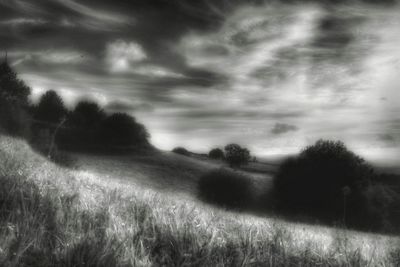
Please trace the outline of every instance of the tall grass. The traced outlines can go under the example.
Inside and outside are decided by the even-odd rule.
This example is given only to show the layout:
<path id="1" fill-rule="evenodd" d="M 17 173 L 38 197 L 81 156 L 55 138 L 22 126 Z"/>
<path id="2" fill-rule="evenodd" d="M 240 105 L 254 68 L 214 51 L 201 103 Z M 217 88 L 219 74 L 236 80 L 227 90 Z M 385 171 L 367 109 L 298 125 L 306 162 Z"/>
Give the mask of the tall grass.
<path id="1" fill-rule="evenodd" d="M 398 262 L 397 239 L 378 235 L 370 235 L 299 224 L 292 224 L 274 219 L 259 218 L 213 208 L 190 199 L 184 199 L 148 190 L 131 183 L 119 182 L 84 171 L 62 169 L 31 151 L 24 142 L 0 136 L 0 266 L 204 266 L 395 266 Z"/>

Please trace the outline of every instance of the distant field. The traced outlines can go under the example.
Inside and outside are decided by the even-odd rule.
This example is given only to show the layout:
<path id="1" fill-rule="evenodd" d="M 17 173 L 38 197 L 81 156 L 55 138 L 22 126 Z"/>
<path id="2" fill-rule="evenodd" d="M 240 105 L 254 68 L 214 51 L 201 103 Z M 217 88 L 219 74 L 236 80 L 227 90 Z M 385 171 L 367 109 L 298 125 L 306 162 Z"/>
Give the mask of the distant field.
<path id="1" fill-rule="evenodd" d="M 191 197 L 196 197 L 197 191 L 196 191 L 198 179 L 204 174 L 215 168 L 228 167 L 225 162 L 217 160 L 212 160 L 200 157 L 190 157 L 176 154 L 171 152 L 157 151 L 153 151 L 143 155 L 124 155 L 120 156 L 110 155 L 78 154 L 73 154 L 73 157 L 77 159 L 77 164 L 80 169 L 89 171 L 93 173 L 113 179 L 121 180 L 148 187 L 156 190 L 177 193 Z M 254 179 L 254 194 L 261 194 L 266 188 L 271 186 L 272 180 L 272 175 L 276 170 L 276 165 L 252 162 L 248 165 L 243 167 L 238 171 L 246 174 Z"/>
<path id="2" fill-rule="evenodd" d="M 0 198 L 2 205 L 0 211 L 0 266 L 400 266 L 400 240 L 395 237 L 357 232 L 300 223 L 289 223 L 274 217 L 261 217 L 219 209 L 180 194 L 175 193 L 179 191 L 192 190 L 198 175 L 219 165 L 218 163 L 204 162 L 167 153 L 142 156 L 118 157 L 79 156 L 81 167 L 75 170 L 58 167 L 33 151 L 25 142 L 0 136 Z"/>

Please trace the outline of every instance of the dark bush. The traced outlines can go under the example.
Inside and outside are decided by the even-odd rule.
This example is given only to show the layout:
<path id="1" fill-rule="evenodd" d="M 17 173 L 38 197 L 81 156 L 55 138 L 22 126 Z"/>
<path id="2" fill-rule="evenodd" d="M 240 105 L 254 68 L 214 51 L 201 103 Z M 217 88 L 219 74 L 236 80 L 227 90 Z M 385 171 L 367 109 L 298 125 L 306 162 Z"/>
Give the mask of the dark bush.
<path id="1" fill-rule="evenodd" d="M 223 159 L 224 157 L 224 151 L 223 153 L 222 149 L 218 148 L 213 148 L 215 149 L 210 150 L 209 155 L 208 153 L 209 158 L 216 159 Z"/>
<path id="2" fill-rule="evenodd" d="M 28 98 L 30 94 L 30 89 L 23 81 L 18 78 L 17 74 L 9 65 L 7 61 L 0 64 L 0 98 L 4 99 L 10 103 L 17 103 L 24 107 L 24 106 L 28 105 Z"/>
<path id="3" fill-rule="evenodd" d="M 190 156 L 190 152 L 186 149 L 182 147 L 177 147 L 173 149 L 172 152 L 178 154 L 186 156 Z"/>
<path id="4" fill-rule="evenodd" d="M 0 98 L 0 132 L 3 132 L 5 134 L 18 137 L 26 138 L 30 138 L 30 126 L 31 118 L 25 110 L 20 104 L 16 103 L 11 103 L 4 99 Z"/>
<path id="5" fill-rule="evenodd" d="M 80 101 L 76 106 L 73 111 L 68 114 L 65 128 L 58 134 L 57 143 L 61 148 L 68 149 L 82 149 L 86 150 L 90 148 L 98 147 L 102 145 L 101 134 L 101 127 L 103 122 L 107 117 L 105 113 L 97 103 L 86 101 Z"/>
<path id="6" fill-rule="evenodd" d="M 224 169 L 218 169 L 209 172 L 200 178 L 198 186 L 198 193 L 200 198 L 205 201 L 214 204 L 228 208 L 235 209 L 241 209 L 250 206 L 252 203 L 252 182 L 250 178 L 237 172 Z"/>
<path id="7" fill-rule="evenodd" d="M 369 185 L 374 174 L 373 170 L 364 160 L 347 149 L 342 142 L 319 140 L 313 145 L 306 148 L 296 157 L 290 158 L 282 164 L 274 180 L 274 184 L 278 195 L 281 207 L 286 209 L 314 214 L 322 218 L 337 219 L 343 219 L 351 217 L 357 218 L 365 202 L 363 193 Z"/>
<path id="8" fill-rule="evenodd" d="M 100 131 L 101 138 L 105 146 L 114 147 L 123 147 L 142 146 L 146 146 L 149 144 L 148 139 L 149 135 L 145 127 L 141 123 L 136 122 L 135 118 L 127 114 L 121 113 L 115 113 L 106 118 L 102 123 Z"/>
<path id="9" fill-rule="evenodd" d="M 43 94 L 38 104 L 35 108 L 35 116 L 34 114 L 35 119 L 44 122 L 56 124 L 60 122 L 67 114 L 67 110 L 62 99 L 55 91 L 51 90 Z"/>
<path id="10" fill-rule="evenodd" d="M 106 117 L 105 113 L 97 103 L 88 101 L 80 101 L 75 107 L 73 111 L 68 115 L 68 122 L 72 127 L 81 128 L 86 130 L 90 130 L 98 128 Z"/>
<path id="11" fill-rule="evenodd" d="M 365 189 L 362 193 L 363 201 L 364 199 L 363 206 L 360 213 L 362 213 L 359 218 L 352 216 L 349 217 L 349 224 L 370 230 L 382 230 L 390 232 L 400 232 L 400 216 L 399 212 L 400 208 L 400 195 L 388 186 L 383 184 L 372 184 Z"/>
<path id="12" fill-rule="evenodd" d="M 250 157 L 250 151 L 246 148 L 242 148 L 240 145 L 236 144 L 229 144 L 225 146 L 225 158 L 231 167 L 240 167 L 241 165 L 245 165 L 249 163 Z"/>
<path id="13" fill-rule="evenodd" d="M 9 65 L 6 61 L 0 64 L 0 131 L 5 134 L 26 138 L 30 135 L 29 131 L 30 127 L 30 118 L 26 110 L 28 106 L 28 97 L 30 93 L 30 88 L 21 80 L 17 77 L 16 73 Z"/>

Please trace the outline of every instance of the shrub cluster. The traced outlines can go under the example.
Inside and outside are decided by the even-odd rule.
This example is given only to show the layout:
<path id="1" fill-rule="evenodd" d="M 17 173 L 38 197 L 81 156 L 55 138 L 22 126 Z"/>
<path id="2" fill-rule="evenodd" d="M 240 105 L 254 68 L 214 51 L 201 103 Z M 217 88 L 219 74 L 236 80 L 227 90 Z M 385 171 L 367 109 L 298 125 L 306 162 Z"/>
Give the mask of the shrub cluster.
<path id="1" fill-rule="evenodd" d="M 347 149 L 342 142 L 319 140 L 315 144 L 304 149 L 298 156 L 287 159 L 281 166 L 274 180 L 275 187 L 279 201 L 280 208 L 291 213 L 301 213 L 315 216 L 321 220 L 334 221 L 341 221 L 348 226 L 352 226 L 377 230 L 386 227 L 391 216 L 390 211 L 396 201 L 396 194 L 387 187 L 383 185 L 372 183 L 376 175 L 372 167 L 363 159 Z"/>
<path id="2" fill-rule="evenodd" d="M 177 147 L 173 149 L 172 152 L 178 154 L 186 156 L 190 156 L 190 152 L 186 149 L 182 147 Z"/>
<path id="3" fill-rule="evenodd" d="M 65 149 L 87 149 L 104 150 L 140 147 L 149 147 L 149 135 L 145 127 L 136 121 L 134 117 L 124 113 L 106 114 L 97 103 L 88 101 L 80 101 L 72 111 L 66 108 L 63 100 L 55 91 L 51 90 L 42 95 L 37 105 L 31 105 L 28 100 L 30 89 L 22 80 L 18 79 L 17 74 L 6 61 L 0 64 L 0 131 L 5 134 L 27 138 L 40 151 L 51 154 L 52 147 L 59 147 Z"/>
<path id="4" fill-rule="evenodd" d="M 222 168 L 211 171 L 200 178 L 198 186 L 198 190 L 199 198 L 207 202 L 228 208 L 235 209 L 240 209 L 248 207 L 252 202 L 252 182 L 250 178 L 237 172 Z"/>
<path id="5" fill-rule="evenodd" d="M 225 152 L 225 158 L 229 165 L 234 168 L 239 167 L 242 165 L 247 165 L 250 159 L 250 151 L 246 148 L 242 148 L 240 145 L 236 144 L 229 144 L 224 147 Z"/>
<path id="6" fill-rule="evenodd" d="M 30 118 L 28 115 L 28 97 L 30 93 L 30 89 L 22 80 L 18 79 L 17 75 L 11 68 L 7 62 L 0 63 L 0 131 L 8 135 L 26 138 L 29 136 L 30 122 Z"/>
<path id="7" fill-rule="evenodd" d="M 224 159 L 225 157 L 223 150 L 219 148 L 213 148 L 215 149 L 211 149 L 208 155 L 209 158 L 214 159 Z"/>

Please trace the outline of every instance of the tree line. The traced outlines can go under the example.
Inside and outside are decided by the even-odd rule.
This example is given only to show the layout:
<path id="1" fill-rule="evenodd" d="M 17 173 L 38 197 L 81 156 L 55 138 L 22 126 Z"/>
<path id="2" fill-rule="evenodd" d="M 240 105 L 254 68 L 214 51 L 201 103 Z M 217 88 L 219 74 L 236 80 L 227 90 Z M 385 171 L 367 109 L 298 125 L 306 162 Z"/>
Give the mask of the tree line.
<path id="1" fill-rule="evenodd" d="M 37 104 L 32 104 L 29 99 L 31 90 L 10 66 L 6 61 L 0 64 L 0 130 L 5 134 L 25 138 L 34 144 L 49 143 L 52 138 L 57 146 L 64 149 L 86 149 L 107 150 L 117 148 L 128 148 L 149 147 L 149 134 L 144 125 L 136 121 L 135 117 L 125 113 L 115 113 L 109 114 L 103 110 L 98 103 L 88 100 L 83 100 L 77 103 L 73 109 L 68 109 L 63 100 L 54 90 L 47 91 L 41 97 Z"/>

